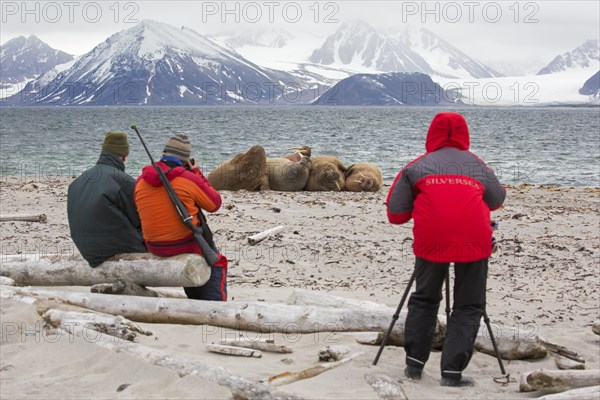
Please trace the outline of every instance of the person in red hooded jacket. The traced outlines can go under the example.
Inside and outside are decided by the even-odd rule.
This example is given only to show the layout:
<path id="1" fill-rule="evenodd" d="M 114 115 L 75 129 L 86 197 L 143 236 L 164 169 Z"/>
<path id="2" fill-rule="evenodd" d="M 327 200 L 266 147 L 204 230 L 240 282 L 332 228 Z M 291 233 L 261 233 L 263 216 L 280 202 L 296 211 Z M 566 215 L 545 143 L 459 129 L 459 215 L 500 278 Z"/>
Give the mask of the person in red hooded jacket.
<path id="1" fill-rule="evenodd" d="M 167 257 L 187 253 L 203 254 L 202 253 L 191 232 L 183 223 L 177 213 L 173 204 L 154 167 L 150 165 L 143 168 L 135 187 L 135 202 L 141 220 L 142 232 L 146 246 L 151 253 L 158 256 Z M 216 212 L 221 206 L 221 197 L 202 174 L 194 161 L 190 161 L 191 143 L 186 135 L 179 134 L 171 137 L 166 143 L 161 160 L 156 164 L 163 170 L 175 192 L 186 207 L 194 225 L 200 226 L 199 212 L 203 209 L 209 212 Z M 226 301 L 227 297 L 226 275 L 227 271 L 227 258 L 217 253 L 219 260 L 216 265 L 212 267 L 209 281 L 200 287 L 188 287 L 184 288 L 188 298 L 202 300 Z M 208 243 L 218 252 L 211 239 Z"/>
<path id="2" fill-rule="evenodd" d="M 388 194 L 386 203 L 388 219 L 393 224 L 404 224 L 413 218 L 413 251 L 415 255 L 416 291 L 410 296 L 405 327 L 406 374 L 409 378 L 420 379 L 424 367 L 429 357 L 440 302 L 442 298 L 441 291 L 450 263 L 454 263 L 455 279 L 453 294 L 454 301 L 443 348 L 441 363 L 442 386 L 461 386 L 474 384 L 473 379 L 461 375 L 472 357 L 474 343 L 485 308 L 485 300 L 488 260 L 492 252 L 492 230 L 490 212 L 502 206 L 506 193 L 493 171 L 478 157 L 469 151 L 470 138 L 467 123 L 461 114 L 447 112 L 436 115 L 429 128 L 426 141 L 426 153 L 408 164 L 397 176 Z"/>

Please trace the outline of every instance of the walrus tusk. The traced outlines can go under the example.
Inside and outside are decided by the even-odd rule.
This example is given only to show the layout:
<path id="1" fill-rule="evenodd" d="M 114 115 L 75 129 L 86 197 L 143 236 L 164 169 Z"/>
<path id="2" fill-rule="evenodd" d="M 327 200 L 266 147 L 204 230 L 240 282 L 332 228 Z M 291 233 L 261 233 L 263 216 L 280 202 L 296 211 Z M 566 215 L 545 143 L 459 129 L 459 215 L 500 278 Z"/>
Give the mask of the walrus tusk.
<path id="1" fill-rule="evenodd" d="M 338 182 L 336 182 L 336 186 L 339 192 L 340 190 L 341 192 L 341 188 Z"/>
<path id="2" fill-rule="evenodd" d="M 361 172 L 358 173 L 362 176 L 360 177 L 366 178 L 364 174 Z"/>

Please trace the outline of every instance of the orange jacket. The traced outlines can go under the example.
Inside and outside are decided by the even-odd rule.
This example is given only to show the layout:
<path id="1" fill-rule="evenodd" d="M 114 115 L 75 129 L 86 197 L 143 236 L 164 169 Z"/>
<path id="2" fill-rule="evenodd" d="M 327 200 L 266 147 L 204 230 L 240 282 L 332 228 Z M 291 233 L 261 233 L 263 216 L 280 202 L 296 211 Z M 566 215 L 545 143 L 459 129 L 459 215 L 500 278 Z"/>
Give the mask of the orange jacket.
<path id="1" fill-rule="evenodd" d="M 144 240 L 150 242 L 166 242 L 178 240 L 190 236 L 191 232 L 183 223 L 177 213 L 154 167 L 150 165 L 143 168 L 141 175 L 138 179 L 135 188 L 135 201 L 141 222 Z M 200 208 L 210 212 L 216 212 L 221 206 L 221 198 L 219 194 L 209 183 L 197 167 L 190 171 L 182 167 L 171 168 L 163 162 L 156 163 L 166 174 L 174 190 L 186 207 L 189 213 L 193 218 L 193 223 L 199 227 L 198 215 Z"/>

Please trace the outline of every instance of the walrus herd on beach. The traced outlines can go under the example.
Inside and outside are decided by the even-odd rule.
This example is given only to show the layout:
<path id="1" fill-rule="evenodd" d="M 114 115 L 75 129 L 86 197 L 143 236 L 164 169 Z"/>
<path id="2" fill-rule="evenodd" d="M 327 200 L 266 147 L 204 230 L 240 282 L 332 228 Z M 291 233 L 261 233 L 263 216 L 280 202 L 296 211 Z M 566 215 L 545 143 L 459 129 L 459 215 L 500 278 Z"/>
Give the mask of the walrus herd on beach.
<path id="1" fill-rule="evenodd" d="M 305 146 L 290 148 L 294 153 L 284 155 L 280 157 L 267 158 L 263 146 L 255 145 L 246 152 L 238 154 L 234 157 L 224 162 L 207 175 L 208 182 L 217 190 L 229 190 L 233 191 L 242 190 L 254 191 L 259 190 L 294 191 L 340 191 L 365 192 L 376 192 L 380 190 L 383 183 L 381 171 L 376 165 L 369 163 L 356 163 L 347 167 L 334 156 L 322 156 L 312 157 L 311 147 Z"/>

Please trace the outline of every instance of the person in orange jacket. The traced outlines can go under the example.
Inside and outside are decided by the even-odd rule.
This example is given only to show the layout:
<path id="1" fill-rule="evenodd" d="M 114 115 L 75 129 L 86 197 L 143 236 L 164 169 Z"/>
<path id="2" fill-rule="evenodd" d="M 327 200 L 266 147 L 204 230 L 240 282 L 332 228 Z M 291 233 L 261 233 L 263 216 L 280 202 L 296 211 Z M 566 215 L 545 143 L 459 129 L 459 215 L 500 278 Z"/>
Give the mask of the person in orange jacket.
<path id="1" fill-rule="evenodd" d="M 203 254 L 202 253 L 191 232 L 180 219 L 153 165 L 144 166 L 135 186 L 135 202 L 141 221 L 143 237 L 147 248 L 154 255 L 166 257 L 187 253 Z M 156 164 L 163 170 L 175 192 L 186 207 L 196 226 L 202 225 L 198 214 L 203 210 L 212 213 L 218 211 L 221 206 L 221 197 L 202 174 L 194 160 L 190 160 L 191 150 L 191 143 L 186 135 L 179 134 L 169 138 L 163 151 L 163 156 Z M 211 268 L 211 276 L 208 282 L 200 287 L 188 287 L 184 289 L 189 299 L 227 301 L 227 260 L 225 256 L 218 254 L 219 260 L 215 266 Z M 210 237 L 208 243 L 218 253 Z"/>

